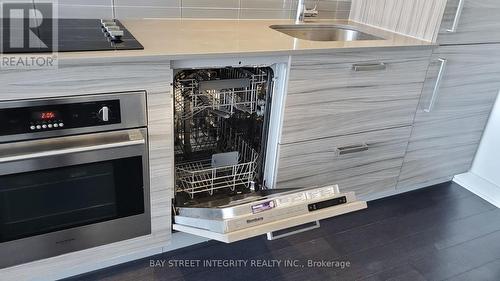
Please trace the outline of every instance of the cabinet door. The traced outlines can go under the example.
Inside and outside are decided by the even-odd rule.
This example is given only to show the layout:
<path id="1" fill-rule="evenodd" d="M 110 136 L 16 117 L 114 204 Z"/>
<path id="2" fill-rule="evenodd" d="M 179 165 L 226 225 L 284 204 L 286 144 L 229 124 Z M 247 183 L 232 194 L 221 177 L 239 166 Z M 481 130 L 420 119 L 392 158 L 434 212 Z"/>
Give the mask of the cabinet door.
<path id="1" fill-rule="evenodd" d="M 428 66 L 431 50 L 414 49 L 398 50 L 391 49 L 386 51 L 340 52 L 333 53 L 293 57 L 285 106 L 282 134 L 280 143 L 284 144 L 330 137 L 405 126 L 412 124 L 418 102 Z"/>
<path id="2" fill-rule="evenodd" d="M 328 184 L 338 184 L 342 192 L 353 191 L 364 198 L 378 194 L 395 190 L 397 181 L 411 132 L 411 126 L 398 128 L 309 141 L 280 146 L 277 179 L 277 188 L 298 188 L 308 186 L 320 186 Z"/>
<path id="3" fill-rule="evenodd" d="M 500 1 L 496 0 L 448 0 L 437 41 L 442 45 L 453 44 L 488 43 L 496 43 L 500 42 Z"/>
<path id="4" fill-rule="evenodd" d="M 450 46 L 438 48 L 433 56 L 434 63 L 430 67 L 415 120 L 412 134 L 398 184 L 399 188 L 414 188 L 449 180 L 455 175 L 467 171 L 470 167 L 493 105 L 500 89 L 500 45 L 490 44 L 483 45 Z"/>

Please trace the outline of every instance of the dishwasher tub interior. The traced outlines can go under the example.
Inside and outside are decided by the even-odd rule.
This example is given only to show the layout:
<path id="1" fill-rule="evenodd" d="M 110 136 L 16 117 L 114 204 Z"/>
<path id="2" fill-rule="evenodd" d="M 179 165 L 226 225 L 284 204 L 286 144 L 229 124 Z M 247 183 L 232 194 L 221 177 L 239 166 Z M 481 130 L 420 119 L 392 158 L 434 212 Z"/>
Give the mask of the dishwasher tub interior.
<path id="1" fill-rule="evenodd" d="M 175 154 L 176 192 L 175 204 L 179 206 L 191 205 L 204 200 L 211 200 L 218 197 L 234 195 L 264 188 L 263 175 L 268 122 L 271 97 L 273 71 L 269 68 L 256 68 L 230 68 L 181 70 L 175 75 L 174 86 Z"/>

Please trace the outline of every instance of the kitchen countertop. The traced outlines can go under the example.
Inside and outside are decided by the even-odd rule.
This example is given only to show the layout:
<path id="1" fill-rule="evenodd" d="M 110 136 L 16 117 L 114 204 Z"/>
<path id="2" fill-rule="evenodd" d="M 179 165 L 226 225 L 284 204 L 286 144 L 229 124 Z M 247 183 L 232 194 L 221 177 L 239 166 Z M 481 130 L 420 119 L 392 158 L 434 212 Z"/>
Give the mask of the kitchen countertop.
<path id="1" fill-rule="evenodd" d="M 430 42 L 425 41 L 345 20 L 322 20 L 314 21 L 315 24 L 347 24 L 353 26 L 361 31 L 387 39 L 385 40 L 349 41 L 331 41 L 327 42 L 302 40 L 293 38 L 268 27 L 272 25 L 283 24 L 293 24 L 293 20 L 197 20 L 175 19 L 145 19 L 141 20 L 123 20 L 122 22 L 146 49 L 142 50 L 108 51 L 64 53 L 59 53 L 59 59 L 98 58 L 107 58 L 160 57 L 173 60 L 184 59 L 262 55 L 280 55 L 299 54 L 328 51 L 342 49 L 401 47 L 429 47 L 434 45 Z"/>

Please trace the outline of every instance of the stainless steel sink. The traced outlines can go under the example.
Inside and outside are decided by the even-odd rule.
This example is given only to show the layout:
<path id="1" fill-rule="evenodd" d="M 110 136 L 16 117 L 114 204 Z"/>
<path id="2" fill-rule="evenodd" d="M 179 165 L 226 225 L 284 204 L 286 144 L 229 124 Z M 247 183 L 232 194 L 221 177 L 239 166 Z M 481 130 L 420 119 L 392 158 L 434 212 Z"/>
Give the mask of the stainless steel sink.
<path id="1" fill-rule="evenodd" d="M 271 28 L 295 38 L 313 41 L 347 41 L 370 40 L 384 40 L 384 39 L 346 26 L 334 25 L 323 25 L 303 24 L 298 25 L 272 25 Z"/>

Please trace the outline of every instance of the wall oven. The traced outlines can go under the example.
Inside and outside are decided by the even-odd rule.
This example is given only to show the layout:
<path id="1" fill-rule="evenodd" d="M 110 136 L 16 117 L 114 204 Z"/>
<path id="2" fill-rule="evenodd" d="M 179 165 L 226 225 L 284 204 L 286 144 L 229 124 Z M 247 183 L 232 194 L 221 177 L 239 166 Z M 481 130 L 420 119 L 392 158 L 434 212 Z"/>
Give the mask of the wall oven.
<path id="1" fill-rule="evenodd" d="M 146 92 L 122 93 L 8 102 L 0 102 L 0 119 L 3 123 L 0 130 L 0 268 L 58 255 L 149 234 L 151 233 L 146 102 Z"/>

